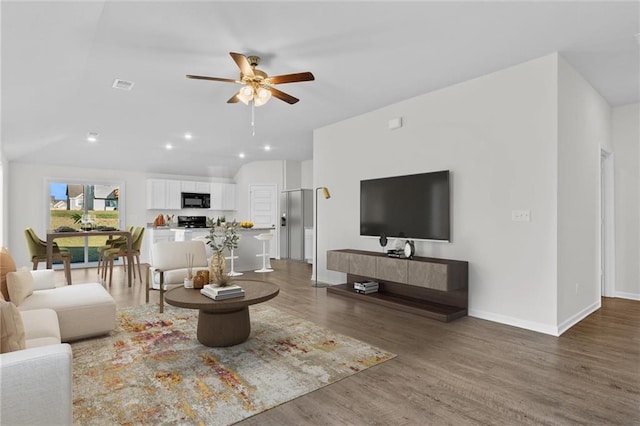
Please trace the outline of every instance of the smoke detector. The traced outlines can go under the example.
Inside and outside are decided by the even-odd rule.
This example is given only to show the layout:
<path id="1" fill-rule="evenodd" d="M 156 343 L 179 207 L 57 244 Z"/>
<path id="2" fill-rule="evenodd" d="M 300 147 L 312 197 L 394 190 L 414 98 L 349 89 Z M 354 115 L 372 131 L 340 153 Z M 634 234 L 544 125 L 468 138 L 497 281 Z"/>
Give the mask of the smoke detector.
<path id="1" fill-rule="evenodd" d="M 115 79 L 113 84 L 112 87 L 116 89 L 124 90 L 129 91 L 131 90 L 134 84 L 133 82 L 120 79 Z"/>

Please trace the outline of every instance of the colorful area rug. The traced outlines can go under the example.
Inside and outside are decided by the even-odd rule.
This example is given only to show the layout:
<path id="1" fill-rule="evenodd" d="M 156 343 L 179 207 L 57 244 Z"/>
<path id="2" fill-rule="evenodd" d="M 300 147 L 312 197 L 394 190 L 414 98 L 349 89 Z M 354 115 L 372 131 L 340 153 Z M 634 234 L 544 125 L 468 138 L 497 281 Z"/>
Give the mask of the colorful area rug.
<path id="1" fill-rule="evenodd" d="M 352 338 L 336 333 L 263 304 L 251 307 L 251 336 L 245 343 L 230 348 L 207 348 L 196 340 L 197 311 L 166 306 L 164 314 L 159 314 L 157 306 L 146 305 L 118 310 L 118 328 L 108 336 L 73 343 L 74 424 L 80 425 L 147 424 L 195 424 L 218 425 L 231 424 L 308 393 L 390 359 L 396 356 Z"/>

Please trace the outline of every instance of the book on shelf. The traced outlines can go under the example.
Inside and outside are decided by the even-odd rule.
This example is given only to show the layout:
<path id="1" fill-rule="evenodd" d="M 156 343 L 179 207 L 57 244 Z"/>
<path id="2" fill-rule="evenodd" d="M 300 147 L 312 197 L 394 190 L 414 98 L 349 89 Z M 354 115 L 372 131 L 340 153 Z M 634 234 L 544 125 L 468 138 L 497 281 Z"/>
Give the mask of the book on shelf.
<path id="1" fill-rule="evenodd" d="M 353 284 L 354 286 L 363 287 L 378 287 L 378 285 L 379 285 L 377 281 L 354 281 Z"/>
<path id="2" fill-rule="evenodd" d="M 363 294 L 368 294 L 377 293 L 378 291 L 378 289 L 377 288 L 373 289 L 367 289 L 365 290 L 361 289 L 357 289 L 356 287 L 355 291 L 356 293 Z"/>
<path id="3" fill-rule="evenodd" d="M 364 290 L 369 289 L 378 289 L 380 285 L 376 282 L 369 281 L 367 282 L 354 282 L 354 288 L 356 289 L 360 289 Z"/>

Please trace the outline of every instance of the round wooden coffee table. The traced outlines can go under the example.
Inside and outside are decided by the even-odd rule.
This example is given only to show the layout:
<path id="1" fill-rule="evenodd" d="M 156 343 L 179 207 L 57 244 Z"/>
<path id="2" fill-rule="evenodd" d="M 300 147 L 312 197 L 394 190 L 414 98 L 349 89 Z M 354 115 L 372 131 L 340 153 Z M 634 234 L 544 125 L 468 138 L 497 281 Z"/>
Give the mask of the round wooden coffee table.
<path id="1" fill-rule="evenodd" d="M 256 304 L 272 299 L 279 293 L 279 287 L 273 283 L 257 280 L 234 280 L 232 285 L 237 285 L 243 288 L 245 292 L 244 297 L 216 301 L 201 294 L 199 290 L 178 287 L 165 293 L 165 300 L 168 304 L 179 307 L 199 310 L 197 329 L 197 335 L 198 341 L 207 346 L 214 347 L 224 347 L 239 344 L 247 340 L 250 334 L 250 326 L 249 305 Z"/>

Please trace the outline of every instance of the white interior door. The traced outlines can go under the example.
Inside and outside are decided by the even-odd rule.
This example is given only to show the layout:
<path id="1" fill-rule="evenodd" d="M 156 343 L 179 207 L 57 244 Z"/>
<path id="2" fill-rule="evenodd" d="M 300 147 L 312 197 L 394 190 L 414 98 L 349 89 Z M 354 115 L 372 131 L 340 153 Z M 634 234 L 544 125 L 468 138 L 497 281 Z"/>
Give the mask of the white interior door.
<path id="1" fill-rule="evenodd" d="M 277 221 L 277 201 L 278 189 L 276 184 L 249 184 L 250 203 L 249 201 L 251 220 L 256 228 L 264 227 L 275 228 Z M 277 258 L 277 249 L 279 246 L 279 236 L 277 232 L 271 231 L 274 235 L 270 245 L 270 258 Z"/>

